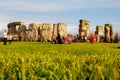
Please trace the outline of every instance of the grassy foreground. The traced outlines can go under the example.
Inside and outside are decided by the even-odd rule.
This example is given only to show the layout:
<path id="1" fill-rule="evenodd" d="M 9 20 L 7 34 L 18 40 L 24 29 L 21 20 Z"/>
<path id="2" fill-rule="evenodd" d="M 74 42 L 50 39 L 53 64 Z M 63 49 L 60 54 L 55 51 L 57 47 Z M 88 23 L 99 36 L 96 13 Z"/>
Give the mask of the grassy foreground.
<path id="1" fill-rule="evenodd" d="M 12 42 L 12 44 L 7 44 L 5 47 L 1 41 L 0 43 L 0 80 L 120 80 L 120 43 L 93 43 L 95 44 L 87 43 L 82 43 L 62 44 L 53 44 L 49 43 L 33 42 Z"/>

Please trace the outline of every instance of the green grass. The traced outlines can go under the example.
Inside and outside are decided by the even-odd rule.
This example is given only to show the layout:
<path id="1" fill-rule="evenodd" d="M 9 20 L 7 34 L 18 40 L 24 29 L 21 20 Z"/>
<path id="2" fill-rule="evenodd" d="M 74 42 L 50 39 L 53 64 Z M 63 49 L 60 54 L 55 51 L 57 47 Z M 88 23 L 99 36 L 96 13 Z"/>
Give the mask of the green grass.
<path id="1" fill-rule="evenodd" d="M 88 43 L 81 43 L 63 44 L 56 44 L 36 42 L 12 42 L 12 44 L 7 44 L 5 47 L 1 41 L 0 43 L 0 80 L 89 80 L 120 80 L 120 43 L 92 43 L 94 44 Z"/>

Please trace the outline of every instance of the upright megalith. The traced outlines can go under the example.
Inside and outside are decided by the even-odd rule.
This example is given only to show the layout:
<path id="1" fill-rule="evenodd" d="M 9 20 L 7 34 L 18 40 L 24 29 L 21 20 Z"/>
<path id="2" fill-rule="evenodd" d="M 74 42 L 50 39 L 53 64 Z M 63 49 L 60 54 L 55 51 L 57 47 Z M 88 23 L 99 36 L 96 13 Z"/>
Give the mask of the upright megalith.
<path id="1" fill-rule="evenodd" d="M 103 30 L 103 26 L 99 25 L 97 27 L 96 25 L 96 30 L 95 34 L 97 42 L 98 42 L 101 41 L 99 42 L 103 41 L 103 35 L 104 37 L 103 33 L 104 34 Z"/>
<path id="2" fill-rule="evenodd" d="M 82 38 L 86 37 L 84 36 L 89 37 L 90 31 L 90 21 L 86 20 L 80 20 L 79 23 L 80 21 L 79 28 L 79 36 Z"/>
<path id="3" fill-rule="evenodd" d="M 49 23 L 43 23 L 42 25 L 41 34 L 44 42 L 45 41 L 51 41 L 52 33 L 51 24 Z"/>
<path id="4" fill-rule="evenodd" d="M 29 27 L 28 31 L 29 29 L 28 33 L 30 34 L 28 34 L 30 39 L 33 41 L 38 41 L 36 40 L 41 41 L 51 41 L 52 32 L 51 28 L 51 24 L 50 23 L 46 23 L 40 24 L 33 23 L 29 24 L 29 25 L 28 29 Z"/>
<path id="5" fill-rule="evenodd" d="M 57 24 L 53 24 L 53 35 L 56 36 L 58 35 L 56 34 L 60 34 L 60 36 L 65 37 L 67 36 L 67 32 L 66 27 L 67 25 L 64 23 L 59 23 Z"/>
<path id="6" fill-rule="evenodd" d="M 114 34 L 112 24 L 105 24 L 104 31 L 105 29 L 104 34 L 104 38 L 105 42 L 112 42 L 114 39 Z"/>
<path id="7" fill-rule="evenodd" d="M 30 23 L 28 27 L 29 33 L 28 32 L 29 36 L 30 38 L 31 36 L 31 41 L 35 41 L 38 40 L 38 25 L 35 23 L 31 23 L 31 25 Z"/>
<path id="8" fill-rule="evenodd" d="M 98 25 L 97 27 L 96 25 L 96 34 L 99 36 L 103 36 L 103 26 Z"/>
<path id="9" fill-rule="evenodd" d="M 61 36 L 66 37 L 67 35 L 66 24 L 64 23 L 58 23 L 58 32 Z"/>
<path id="10" fill-rule="evenodd" d="M 58 24 L 53 24 L 53 36 L 55 36 L 56 37 L 58 33 Z"/>

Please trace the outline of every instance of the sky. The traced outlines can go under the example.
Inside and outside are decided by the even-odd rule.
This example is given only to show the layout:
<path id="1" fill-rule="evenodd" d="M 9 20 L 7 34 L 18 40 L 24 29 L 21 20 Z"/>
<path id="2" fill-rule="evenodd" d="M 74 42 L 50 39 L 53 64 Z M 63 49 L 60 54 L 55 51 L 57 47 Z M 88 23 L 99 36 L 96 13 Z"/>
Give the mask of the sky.
<path id="1" fill-rule="evenodd" d="M 7 24 L 11 22 L 22 21 L 24 21 L 25 22 L 27 26 L 31 23 L 35 23 L 39 24 L 46 23 L 51 23 L 51 25 L 55 24 L 59 22 L 63 22 L 67 24 L 67 33 L 76 34 L 78 33 L 79 24 L 79 20 L 85 19 L 90 21 L 90 27 L 91 31 L 95 31 L 97 25 L 100 25 L 104 27 L 104 25 L 109 23 L 114 25 L 113 26 L 114 31 L 120 32 L 120 0 L 1 0 L 0 3 L 0 32 L 3 32 L 6 28 L 7 30 Z"/>

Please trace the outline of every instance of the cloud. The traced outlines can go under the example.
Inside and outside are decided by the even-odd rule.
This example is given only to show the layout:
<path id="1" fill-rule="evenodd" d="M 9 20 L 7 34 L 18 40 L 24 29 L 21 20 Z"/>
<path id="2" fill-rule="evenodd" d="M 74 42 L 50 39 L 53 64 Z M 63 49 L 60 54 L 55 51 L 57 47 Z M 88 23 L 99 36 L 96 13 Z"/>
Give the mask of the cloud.
<path id="1" fill-rule="evenodd" d="M 17 2 L 11 2 L 5 3 L 7 2 L 1 2 L 0 5 L 2 8 L 11 10 L 24 11 L 29 11 L 42 12 L 54 12 L 58 11 L 65 10 L 72 8 L 73 7 L 67 7 L 66 5 L 62 5 L 61 3 L 61 5 L 58 3 L 44 2 L 30 2 L 21 1 Z"/>
<path id="2" fill-rule="evenodd" d="M 37 0 L 33 1 L 29 1 L 23 0 L 15 1 L 11 1 L 7 0 L 9 1 L 1 1 L 0 3 L 0 7 L 4 8 L 5 9 L 13 10 L 22 11 L 27 11 L 42 12 L 50 12 L 48 13 L 53 12 L 57 12 L 61 11 L 70 10 L 84 8 L 120 8 L 120 1 L 118 0 L 98 0 L 100 1 L 96 0 L 63 0 L 55 1 L 55 2 L 47 0 L 48 1 L 35 1 Z"/>
<path id="3" fill-rule="evenodd" d="M 0 26 L 0 30 L 7 27 L 6 25 L 10 22 L 15 21 L 21 20 L 24 21 L 29 24 L 31 22 L 41 22 L 50 21 L 54 22 L 59 21 L 68 21 L 68 25 L 69 24 L 67 27 L 70 33 L 71 32 L 77 32 L 78 25 L 70 25 L 72 23 L 74 24 L 75 19 L 78 19 L 75 17 L 82 18 L 84 17 L 85 14 L 85 18 L 87 18 L 88 19 L 90 15 L 90 20 L 94 18 L 93 14 L 94 15 L 98 14 L 94 12 L 97 12 L 96 11 L 99 13 L 103 12 L 98 8 L 104 8 L 102 9 L 109 8 L 118 8 L 117 10 L 119 11 L 120 8 L 120 0 L 1 0 L 0 5 L 1 13 L 3 13 L 4 14 L 0 14 L 0 22 L 1 22 Z M 100 20 L 102 21 L 105 19 L 99 19 L 102 17 L 97 17 L 98 19 L 97 18 L 96 22 Z M 68 11 L 68 12 L 61 14 L 61 12 L 65 12 L 63 11 Z M 95 11 L 93 10 L 88 8 L 95 8 Z M 111 19 L 111 16 L 105 21 L 105 22 L 109 20 L 110 17 Z M 119 24 L 119 18 L 117 15 L 118 20 L 117 20 Z M 114 13 L 115 15 L 117 14 L 116 10 Z M 71 23 L 69 19 L 73 19 L 71 21 Z M 112 11 L 112 16 L 114 16 Z M 98 16 L 102 15 L 100 14 L 101 15 L 96 15 Z M 93 11 L 93 13 L 89 13 L 92 12 Z M 39 13 L 43 12 L 42 13 L 42 14 Z M 58 12 L 57 13 L 57 14 L 54 13 Z M 85 12 L 83 11 L 86 10 Z M 70 14 L 68 13 L 71 12 Z M 107 13 L 109 16 L 108 12 Z M 79 16 L 82 15 L 83 15 L 83 16 Z M 98 11 L 96 10 L 100 10 Z M 118 15 L 119 13 L 118 11 Z M 78 24 L 77 22 L 76 24 Z M 86 8 L 88 9 L 85 9 Z M 52 13 L 54 14 L 51 14 Z M 96 19 L 96 16 L 95 17 Z M 105 18 L 107 19 L 106 17 Z"/>
<path id="4" fill-rule="evenodd" d="M 9 16 L 1 14 L 0 17 L 0 23 L 1 21 L 0 26 L 0 31 L 2 31 L 7 28 L 7 25 L 9 21 L 11 21 L 11 19 L 9 17 Z"/>

